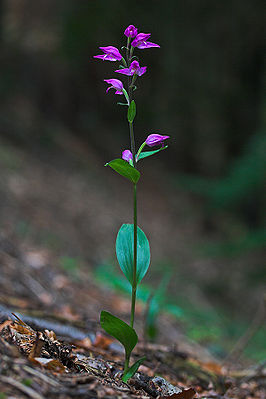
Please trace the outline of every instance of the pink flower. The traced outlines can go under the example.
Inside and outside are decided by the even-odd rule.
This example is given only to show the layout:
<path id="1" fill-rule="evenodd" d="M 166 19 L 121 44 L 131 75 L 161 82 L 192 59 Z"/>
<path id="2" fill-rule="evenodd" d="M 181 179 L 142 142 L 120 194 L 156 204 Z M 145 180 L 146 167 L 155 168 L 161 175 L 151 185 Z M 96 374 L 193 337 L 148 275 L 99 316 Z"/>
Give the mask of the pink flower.
<path id="1" fill-rule="evenodd" d="M 154 47 L 160 47 L 159 45 L 148 41 L 146 40 L 150 38 L 151 34 L 139 33 L 134 39 L 131 44 L 134 47 L 138 47 L 136 48 L 142 49 Z"/>
<path id="2" fill-rule="evenodd" d="M 136 36 L 138 32 L 137 33 L 137 28 L 134 27 L 134 25 L 129 25 L 126 29 L 124 33 L 128 38 L 132 38 Z"/>
<path id="3" fill-rule="evenodd" d="M 98 58 L 103 60 L 114 61 L 119 61 L 122 59 L 122 55 L 121 55 L 116 47 L 112 46 L 108 46 L 106 47 L 99 47 L 104 53 L 105 54 L 93 56 L 95 57 L 93 58 Z"/>
<path id="4" fill-rule="evenodd" d="M 145 141 L 146 144 L 151 147 L 156 146 L 162 144 L 162 148 L 164 145 L 164 140 L 168 139 L 171 136 L 165 136 L 157 134 L 152 134 L 148 136 Z"/>
<path id="5" fill-rule="evenodd" d="M 130 162 L 130 160 L 133 161 L 133 156 L 130 150 L 124 150 L 122 153 L 122 159 L 123 159 L 128 162 Z"/>
<path id="6" fill-rule="evenodd" d="M 133 61 L 130 66 L 131 67 L 127 68 L 115 70 L 115 72 L 130 76 L 132 76 L 135 74 L 139 76 L 141 76 L 146 72 L 147 68 L 146 66 L 141 68 L 138 62 L 139 61 Z"/>
<path id="7" fill-rule="evenodd" d="M 123 91 L 123 84 L 120 80 L 116 79 L 105 79 L 104 81 L 111 85 L 111 86 L 107 88 L 106 92 L 108 92 L 112 88 L 116 90 L 115 93 L 120 95 L 124 94 Z"/>

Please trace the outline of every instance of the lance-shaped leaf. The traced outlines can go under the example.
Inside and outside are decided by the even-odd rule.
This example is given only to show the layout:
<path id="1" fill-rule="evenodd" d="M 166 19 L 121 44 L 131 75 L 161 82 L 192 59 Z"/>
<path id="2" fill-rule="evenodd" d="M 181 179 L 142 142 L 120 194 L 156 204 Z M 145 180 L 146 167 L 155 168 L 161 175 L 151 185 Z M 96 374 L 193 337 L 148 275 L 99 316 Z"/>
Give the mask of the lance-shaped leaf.
<path id="1" fill-rule="evenodd" d="M 129 357 L 131 353 L 138 341 L 138 337 L 134 329 L 128 325 L 128 324 L 106 311 L 102 311 L 100 318 L 100 323 L 103 329 L 109 334 L 115 338 L 123 345 L 125 349 L 126 357 Z"/>
<path id="2" fill-rule="evenodd" d="M 138 155 L 138 160 L 148 157 L 157 153 L 161 151 L 166 149 L 169 146 L 165 146 L 161 148 L 156 150 L 151 151 L 147 151 L 141 152 L 139 156 Z"/>
<path id="3" fill-rule="evenodd" d="M 111 161 L 105 164 L 105 166 L 109 166 L 118 173 L 128 179 L 133 183 L 136 184 L 138 181 L 140 177 L 140 172 L 135 168 L 129 164 L 129 163 L 122 159 L 118 158 Z"/>
<path id="4" fill-rule="evenodd" d="M 128 109 L 128 122 L 131 123 L 133 122 L 136 115 L 136 105 L 134 100 L 132 100 Z"/>
<path id="5" fill-rule="evenodd" d="M 123 376 L 122 379 L 122 381 L 126 383 L 137 371 L 139 367 L 144 361 L 146 358 L 147 357 L 142 357 L 131 366 Z"/>
<path id="6" fill-rule="evenodd" d="M 134 224 L 123 224 L 120 229 L 117 236 L 116 243 L 116 252 L 118 261 L 121 269 L 131 284 L 133 284 L 134 256 Z M 137 264 L 136 283 L 138 284 L 142 279 L 145 275 L 148 269 L 150 262 L 150 248 L 148 240 L 144 232 L 137 226 Z"/>

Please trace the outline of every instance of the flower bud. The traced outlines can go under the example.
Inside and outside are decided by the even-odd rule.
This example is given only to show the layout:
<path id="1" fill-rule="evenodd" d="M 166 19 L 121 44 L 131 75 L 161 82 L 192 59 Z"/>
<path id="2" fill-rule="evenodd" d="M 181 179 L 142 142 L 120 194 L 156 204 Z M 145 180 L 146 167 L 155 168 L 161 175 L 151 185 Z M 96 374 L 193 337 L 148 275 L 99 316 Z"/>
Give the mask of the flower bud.
<path id="1" fill-rule="evenodd" d="M 127 36 L 129 38 L 133 38 L 137 35 L 138 31 L 137 33 L 137 28 L 134 27 L 134 25 L 129 25 L 126 29 L 124 33 L 126 37 Z"/>
<path id="2" fill-rule="evenodd" d="M 157 134 L 152 134 L 148 136 L 145 141 L 146 144 L 151 147 L 156 146 L 162 144 L 163 147 L 164 145 L 164 140 L 168 139 L 170 136 L 163 135 Z"/>
<path id="3" fill-rule="evenodd" d="M 128 162 L 130 162 L 130 160 L 133 161 L 133 156 L 130 150 L 124 150 L 122 153 L 122 159 L 123 159 Z"/>

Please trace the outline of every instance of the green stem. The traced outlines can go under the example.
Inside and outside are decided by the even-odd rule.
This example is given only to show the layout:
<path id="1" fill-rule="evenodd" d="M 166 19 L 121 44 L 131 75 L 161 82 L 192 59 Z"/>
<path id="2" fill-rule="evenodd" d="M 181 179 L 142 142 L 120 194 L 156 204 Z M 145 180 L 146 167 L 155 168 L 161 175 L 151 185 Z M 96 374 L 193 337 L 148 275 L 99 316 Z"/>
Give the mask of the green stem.
<path id="1" fill-rule="evenodd" d="M 136 163 L 138 160 L 139 156 L 141 153 L 146 144 L 146 142 L 142 143 L 142 144 L 139 149 L 136 156 Z"/>
<path id="2" fill-rule="evenodd" d="M 132 45 L 130 51 L 130 57 L 129 55 L 130 61 L 133 55 L 134 49 L 134 48 Z"/>
<path id="3" fill-rule="evenodd" d="M 127 67 L 127 63 L 125 59 L 122 57 L 121 60 L 124 66 Z"/>
<path id="4" fill-rule="evenodd" d="M 134 135 L 133 122 L 129 122 L 130 139 L 131 150 L 133 158 L 133 166 L 136 167 L 136 157 L 135 142 Z"/>
<path id="5" fill-rule="evenodd" d="M 133 277 L 132 288 L 131 309 L 131 316 L 130 325 L 133 329 L 134 323 L 135 309 L 136 297 L 137 283 L 136 279 L 137 273 L 137 186 L 138 185 L 134 184 L 134 243 L 133 268 Z"/>
<path id="6" fill-rule="evenodd" d="M 123 375 L 125 375 L 127 373 L 129 366 L 130 355 L 126 354 L 124 365 L 124 371 Z"/>
<path id="7" fill-rule="evenodd" d="M 136 279 L 137 271 L 137 187 L 134 183 L 133 199 L 134 209 L 134 239 L 133 248 L 134 246 L 133 253 L 133 279 L 132 286 L 131 309 L 131 314 L 130 325 L 133 329 L 134 323 L 135 309 L 136 297 L 137 283 Z M 132 121 L 129 125 L 130 136 L 131 150 L 133 158 L 133 167 L 136 168 L 136 157 L 135 142 L 133 125 Z M 128 79 L 128 86 L 129 104 L 132 100 L 132 81 L 130 84 L 130 79 Z M 134 48 L 131 47 L 130 52 L 127 49 L 127 59 L 128 65 L 130 65 L 131 59 L 133 52 Z M 133 81 L 134 76 L 131 80 Z M 129 46 L 126 47 L 129 48 Z"/>
<path id="8" fill-rule="evenodd" d="M 130 106 L 130 101 L 129 96 L 126 90 L 123 88 L 123 90 L 122 90 L 125 97 L 127 101 L 127 105 Z"/>

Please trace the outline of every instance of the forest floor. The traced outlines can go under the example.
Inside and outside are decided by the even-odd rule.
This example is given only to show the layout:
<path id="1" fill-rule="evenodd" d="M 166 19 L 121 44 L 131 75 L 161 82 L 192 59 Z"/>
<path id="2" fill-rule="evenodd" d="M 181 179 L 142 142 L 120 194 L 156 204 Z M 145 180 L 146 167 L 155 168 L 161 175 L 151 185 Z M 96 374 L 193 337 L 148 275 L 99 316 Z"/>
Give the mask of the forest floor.
<path id="1" fill-rule="evenodd" d="M 34 399 L 49 398 L 169 398 L 224 398 L 260 399 L 265 398 L 265 365 L 242 369 L 231 364 L 223 365 L 199 346 L 189 341 L 179 332 L 175 320 L 165 316 L 160 317 L 161 328 L 165 331 L 167 346 L 146 342 L 141 338 L 134 354 L 134 360 L 145 355 L 146 359 L 136 375 L 125 384 L 121 380 L 123 364 L 123 349 L 102 331 L 98 322 L 100 310 L 107 308 L 117 315 L 123 317 L 129 312 L 130 304 L 127 299 L 94 284 L 87 270 L 80 270 L 78 278 L 75 282 L 63 271 L 55 267 L 45 251 L 37 251 L 24 252 L 9 241 L 2 238 L 0 242 L 0 260 L 1 264 L 0 295 L 0 398 L 30 398 Z M 141 318 L 142 309 L 138 305 L 137 316 Z"/>
<path id="2" fill-rule="evenodd" d="M 222 363 L 201 346 L 186 338 L 176 318 L 163 314 L 158 318 L 160 343 L 147 342 L 142 333 L 144 307 L 138 303 L 136 310 L 136 328 L 140 336 L 132 361 L 145 356 L 145 360 L 138 373 L 125 384 L 121 380 L 123 365 L 123 348 L 103 332 L 98 321 L 101 310 L 107 310 L 127 321 L 130 310 L 129 299 L 95 281 L 92 269 L 81 265 L 73 275 L 58 265 L 57 236 L 66 229 L 65 241 L 59 243 L 62 254 L 70 247 L 75 254 L 84 253 L 85 263 L 92 263 L 103 254 L 108 254 L 106 248 L 115 237 L 106 238 L 113 227 L 113 218 L 120 224 L 121 215 L 127 217 L 126 207 L 122 208 L 115 179 L 105 183 L 114 204 L 109 212 L 110 197 L 106 198 L 106 192 L 88 189 L 79 172 L 65 169 L 63 174 L 60 167 L 33 159 L 19 150 L 12 149 L 5 158 L 1 153 L 2 169 L 0 191 L 1 195 L 0 272 L 0 399 L 15 398 L 49 399 L 88 398 L 173 398 L 185 399 L 196 398 L 265 399 L 266 375 L 265 364 L 249 366 L 236 363 Z M 152 212 L 167 210 L 167 205 L 159 194 L 152 202 L 152 209 L 148 209 L 157 187 L 150 184 L 151 192 L 143 206 L 148 213 L 147 218 L 152 225 L 158 256 L 160 252 L 160 239 L 156 238 L 161 220 L 156 219 L 152 224 Z M 94 188 L 99 184 L 92 168 L 88 175 Z M 166 214 L 168 230 L 173 231 L 171 217 Z M 40 235 L 40 231 L 50 231 L 49 236 Z M 163 231 L 161 237 L 167 235 L 168 231 Z M 92 237 L 90 242 L 86 242 L 86 237 Z M 83 195 L 87 201 L 80 201 Z M 123 195 L 128 198 L 124 188 Z M 31 221 L 30 227 L 25 221 Z"/>

